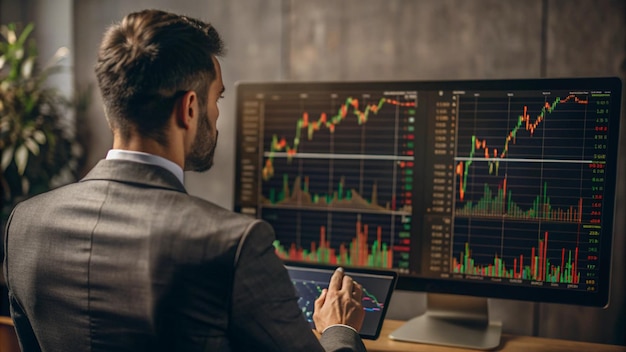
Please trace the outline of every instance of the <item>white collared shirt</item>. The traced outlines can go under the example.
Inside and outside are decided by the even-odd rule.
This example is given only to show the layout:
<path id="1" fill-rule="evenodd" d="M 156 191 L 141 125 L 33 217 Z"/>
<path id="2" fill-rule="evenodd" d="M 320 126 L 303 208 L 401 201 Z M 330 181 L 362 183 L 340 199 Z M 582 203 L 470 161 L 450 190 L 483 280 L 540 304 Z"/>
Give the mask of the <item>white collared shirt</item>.
<path id="1" fill-rule="evenodd" d="M 108 160 L 124 160 L 159 166 L 164 168 L 174 174 L 183 185 L 184 183 L 184 173 L 182 168 L 177 164 L 165 158 L 152 154 L 141 152 L 118 149 L 112 149 L 108 151 L 106 158 Z"/>

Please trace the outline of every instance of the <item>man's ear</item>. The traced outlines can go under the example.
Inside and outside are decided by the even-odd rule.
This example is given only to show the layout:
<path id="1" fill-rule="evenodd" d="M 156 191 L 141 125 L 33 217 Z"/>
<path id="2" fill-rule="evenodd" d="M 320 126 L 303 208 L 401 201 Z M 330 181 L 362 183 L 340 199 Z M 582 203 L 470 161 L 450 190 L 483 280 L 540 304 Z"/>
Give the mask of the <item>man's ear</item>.
<path id="1" fill-rule="evenodd" d="M 198 107 L 197 96 L 195 91 L 187 91 L 183 96 L 180 101 L 177 108 L 176 119 L 177 124 L 182 128 L 189 129 L 191 123 L 198 115 Z"/>

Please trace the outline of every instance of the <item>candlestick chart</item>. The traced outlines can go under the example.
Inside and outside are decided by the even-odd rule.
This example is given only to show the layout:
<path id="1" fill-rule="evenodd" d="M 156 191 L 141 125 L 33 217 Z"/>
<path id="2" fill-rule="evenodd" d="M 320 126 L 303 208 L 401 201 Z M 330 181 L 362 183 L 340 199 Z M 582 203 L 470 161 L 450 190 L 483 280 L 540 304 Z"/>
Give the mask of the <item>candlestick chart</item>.
<path id="1" fill-rule="evenodd" d="M 379 149 L 375 146 L 385 144 L 385 139 L 395 142 L 397 137 L 395 127 L 385 116 L 380 116 L 373 123 L 369 122 L 373 115 L 378 115 L 382 109 L 394 111 L 394 106 L 414 109 L 416 104 L 414 101 L 402 101 L 395 99 L 382 97 L 377 100 L 365 99 L 364 102 L 355 97 L 348 96 L 343 103 L 331 102 L 333 106 L 340 105 L 336 108 L 330 107 L 330 111 L 336 110 L 335 114 L 322 111 L 316 116 L 307 110 L 298 111 L 287 117 L 284 126 L 291 126 L 292 131 L 280 131 L 276 128 L 273 133 L 266 135 L 267 154 L 262 173 L 265 180 L 274 176 L 274 160 L 278 155 L 285 156 L 289 162 L 296 155 L 305 151 L 327 153 L 336 150 L 342 153 L 368 153 L 377 154 Z M 353 135 L 355 126 L 364 126 L 369 123 L 372 131 L 378 130 L 381 134 L 372 134 L 367 137 L 367 143 L 362 137 L 360 142 L 355 143 L 360 133 Z M 346 130 L 343 137 L 337 140 L 333 139 L 331 146 L 327 141 L 328 135 L 334 135 L 337 128 Z M 409 125 L 403 132 L 411 132 Z M 366 131 L 363 127 L 360 131 Z M 289 135 L 293 137 L 284 137 Z"/>
<path id="2" fill-rule="evenodd" d="M 600 223 L 601 206 L 597 199 L 602 197 L 594 182 L 604 165 L 599 159 L 606 133 L 596 106 L 604 97 L 583 93 L 562 92 L 562 95 L 550 94 L 523 95 L 503 97 L 466 96 L 458 100 L 458 140 L 454 171 L 455 175 L 454 242 L 450 272 L 474 276 L 573 284 L 581 282 L 580 268 L 592 267 L 597 249 L 597 239 L 589 235 Z"/>
<path id="3" fill-rule="evenodd" d="M 260 161 L 260 181 L 253 191 L 260 207 L 259 215 L 275 227 L 276 235 L 276 252 L 282 259 L 346 265 L 386 268 L 406 266 L 410 236 L 408 229 L 412 211 L 414 134 L 416 94 L 409 92 L 387 94 L 382 91 L 344 91 L 319 93 L 314 91 L 284 91 L 271 96 L 253 99 L 260 108 L 250 110 L 250 119 L 258 122 L 256 153 L 255 159 Z"/>

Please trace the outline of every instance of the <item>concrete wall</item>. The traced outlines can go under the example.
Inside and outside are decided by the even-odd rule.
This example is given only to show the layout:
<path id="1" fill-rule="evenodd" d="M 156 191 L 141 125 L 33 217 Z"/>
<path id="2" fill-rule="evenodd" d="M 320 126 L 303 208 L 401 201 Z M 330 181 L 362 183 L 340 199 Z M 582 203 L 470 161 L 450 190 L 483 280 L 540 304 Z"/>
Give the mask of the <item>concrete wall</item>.
<path id="1" fill-rule="evenodd" d="M 229 53 L 222 61 L 227 96 L 221 104 L 220 139 L 214 169 L 204 174 L 186 174 L 186 183 L 190 192 L 230 208 L 233 202 L 234 176 L 234 83 L 239 80 L 355 80 L 556 77 L 610 75 L 626 78 L 626 2 L 618 0 L 537 0 L 515 1 L 487 0 L 229 0 L 176 1 L 172 0 L 135 1 L 109 0 L 73 0 L 72 20 L 67 23 L 47 22 L 40 35 L 49 35 L 66 25 L 73 29 L 74 68 L 76 86 L 85 87 L 95 83 L 93 69 L 97 47 L 104 29 L 130 11 L 146 8 L 158 8 L 188 14 L 212 22 L 225 38 Z M 607 310 L 490 299 L 491 318 L 503 320 L 505 332 L 626 345 L 625 271 L 626 233 L 626 159 L 625 141 L 626 119 L 622 116 L 622 132 L 615 239 L 614 281 L 611 306 Z M 89 150 L 88 167 L 104 156 L 111 143 L 111 137 L 103 117 L 96 89 L 88 113 Z M 408 319 L 424 310 L 425 296 L 421 293 L 398 291 L 391 303 L 389 318 Z M 7 8 L 26 16 L 14 0 L 0 0 L 0 11 Z"/>

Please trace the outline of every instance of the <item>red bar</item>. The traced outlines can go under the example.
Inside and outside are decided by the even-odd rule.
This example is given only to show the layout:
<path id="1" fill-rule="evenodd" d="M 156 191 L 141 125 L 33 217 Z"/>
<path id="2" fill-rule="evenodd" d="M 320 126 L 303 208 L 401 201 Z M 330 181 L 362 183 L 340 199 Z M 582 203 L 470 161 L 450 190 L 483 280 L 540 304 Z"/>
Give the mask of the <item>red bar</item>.
<path id="1" fill-rule="evenodd" d="M 498 261 L 497 255 L 495 255 L 494 262 L 497 264 L 494 264 L 495 268 L 495 276 L 498 277 L 499 277 L 499 271 L 500 265 L 497 265 Z"/>
<path id="2" fill-rule="evenodd" d="M 577 217 L 578 217 L 578 221 L 579 223 L 582 222 L 582 198 L 580 198 L 579 201 L 579 207 Z"/>
<path id="3" fill-rule="evenodd" d="M 531 256 L 531 276 L 536 276 L 535 275 L 535 247 L 532 247 Z M 534 280 L 535 277 L 533 277 Z"/>
<path id="4" fill-rule="evenodd" d="M 404 246 L 394 245 L 393 248 L 393 250 L 401 252 L 409 252 L 410 248 L 409 246 Z"/>
<path id="5" fill-rule="evenodd" d="M 292 243 L 290 248 L 289 251 L 289 258 L 293 260 L 293 259 L 300 260 L 302 259 L 301 256 L 301 252 L 299 253 L 298 252 L 296 248 L 295 243 Z"/>
<path id="6" fill-rule="evenodd" d="M 462 202 L 464 199 L 463 182 L 464 164 L 461 160 L 457 166 L 455 172 L 459 177 L 459 198 Z"/>
<path id="7" fill-rule="evenodd" d="M 542 281 L 546 281 L 546 265 L 548 262 L 547 257 L 548 259 L 548 231 L 546 231 L 546 237 L 545 237 L 543 245 L 544 245 L 543 252 L 543 261 L 542 268 L 543 274 L 541 279 Z"/>
<path id="8" fill-rule="evenodd" d="M 352 247 L 351 256 L 352 264 L 355 265 L 361 265 L 360 258 L 360 249 L 359 251 L 361 232 L 361 222 L 357 219 L 356 226 L 356 237 L 353 239 L 352 243 L 353 243 Z"/>

